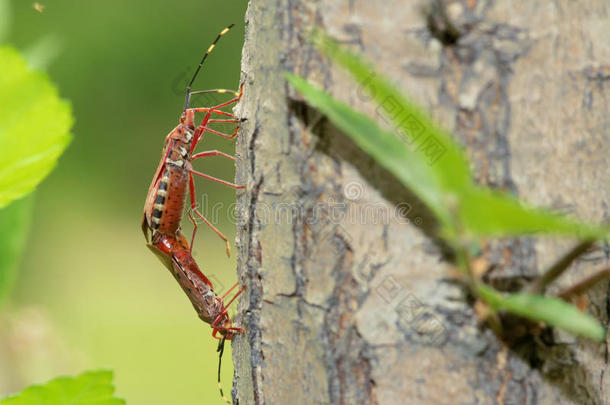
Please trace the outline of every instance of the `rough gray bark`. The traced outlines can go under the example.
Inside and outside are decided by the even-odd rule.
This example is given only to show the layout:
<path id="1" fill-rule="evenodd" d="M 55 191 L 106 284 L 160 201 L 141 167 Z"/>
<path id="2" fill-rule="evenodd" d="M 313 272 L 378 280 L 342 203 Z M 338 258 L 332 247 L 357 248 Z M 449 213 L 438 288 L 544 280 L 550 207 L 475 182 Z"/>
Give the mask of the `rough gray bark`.
<path id="1" fill-rule="evenodd" d="M 316 26 L 362 54 L 455 133 L 468 151 L 478 182 L 510 190 L 531 203 L 566 211 L 592 222 L 608 218 L 609 186 L 610 6 L 606 0 L 537 2 L 523 1 L 456 1 L 436 7 L 424 2 L 349 0 L 251 0 L 246 18 L 248 23 L 242 63 L 245 95 L 237 111 L 245 121 L 238 142 L 238 183 L 248 185 L 238 201 L 238 264 L 240 280 L 247 287 L 239 307 L 246 334 L 233 342 L 235 373 L 233 395 L 242 404 L 610 404 L 610 375 L 608 343 L 596 344 L 553 331 L 507 349 L 479 320 L 457 284 L 450 282 L 451 270 L 430 234 L 433 226 L 417 201 L 390 175 L 315 112 L 306 107 L 281 76 L 285 70 L 304 77 L 373 117 L 383 118 L 356 84 L 306 43 L 307 31 Z M 513 290 L 524 284 L 571 245 L 571 240 L 523 239 L 490 242 L 483 251 L 486 261 L 497 264 L 489 279 L 499 288 Z M 609 261 L 600 248 L 577 262 L 559 285 L 566 286 Z M 610 289 L 607 282 L 588 294 L 590 312 L 608 326 Z"/>

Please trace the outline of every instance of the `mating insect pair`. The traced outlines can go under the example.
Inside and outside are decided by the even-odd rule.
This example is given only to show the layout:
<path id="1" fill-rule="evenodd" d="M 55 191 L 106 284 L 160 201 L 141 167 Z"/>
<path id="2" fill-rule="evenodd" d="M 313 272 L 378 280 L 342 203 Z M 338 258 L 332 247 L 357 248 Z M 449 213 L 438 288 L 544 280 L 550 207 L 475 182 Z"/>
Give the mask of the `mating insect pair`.
<path id="1" fill-rule="evenodd" d="M 222 89 L 207 90 L 191 92 L 191 87 L 203 64 L 221 37 L 229 31 L 232 25 L 222 30 L 204 55 L 186 89 L 186 96 L 184 108 L 179 124 L 166 137 L 161 159 L 152 180 L 146 200 L 142 222 L 142 229 L 149 247 L 174 276 L 188 297 L 201 319 L 213 327 L 213 337 L 221 340 L 218 350 L 222 356 L 225 340 L 230 340 L 237 334 L 244 331 L 240 328 L 232 326 L 227 309 L 237 296 L 243 292 L 243 286 L 227 303 L 222 302 L 239 284 L 236 284 L 220 298 L 216 293 L 210 280 L 202 273 L 192 255 L 192 248 L 198 225 L 193 214 L 203 221 L 225 242 L 227 255 L 229 255 L 229 246 L 227 238 L 197 209 L 194 176 L 199 176 L 239 190 L 243 187 L 194 170 L 191 161 L 201 158 L 219 156 L 234 160 L 232 156 L 216 150 L 194 153 L 194 150 L 207 131 L 228 139 L 233 139 L 237 136 L 238 126 L 232 134 L 223 133 L 209 126 L 214 123 L 240 123 L 233 114 L 220 110 L 224 107 L 237 103 L 241 98 L 243 85 L 238 92 Z M 191 95 L 203 93 L 228 93 L 235 96 L 230 100 L 212 107 L 189 108 Z M 188 215 L 194 226 L 190 246 L 181 231 L 181 222 L 188 192 L 190 207 Z M 200 125 L 196 125 L 195 119 L 196 113 L 205 113 Z M 220 359 L 219 362 L 219 388 L 224 399 L 220 385 Z"/>

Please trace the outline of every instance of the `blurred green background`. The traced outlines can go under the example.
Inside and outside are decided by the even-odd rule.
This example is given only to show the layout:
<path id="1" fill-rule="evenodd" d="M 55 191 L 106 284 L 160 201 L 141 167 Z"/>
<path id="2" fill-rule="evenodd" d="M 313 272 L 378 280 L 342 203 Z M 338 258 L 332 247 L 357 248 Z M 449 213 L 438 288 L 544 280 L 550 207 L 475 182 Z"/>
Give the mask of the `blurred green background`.
<path id="1" fill-rule="evenodd" d="M 35 214 L 15 291 L 0 313 L 0 397 L 54 377 L 102 367 L 115 369 L 116 393 L 132 404 L 222 404 L 216 387 L 217 341 L 211 337 L 211 328 L 198 319 L 193 308 L 171 275 L 147 249 L 140 227 L 143 206 L 150 181 L 159 160 L 165 135 L 176 125 L 183 105 L 184 87 L 203 53 L 220 30 L 231 23 L 237 24 L 215 48 L 193 89 L 238 88 L 246 1 L 106 1 L 102 2 L 58 0 L 37 2 L 44 8 L 39 12 L 30 1 L 11 1 L 0 26 L 10 23 L 6 43 L 16 46 L 35 64 L 37 60 L 50 60 L 45 69 L 63 97 L 71 101 L 76 122 L 72 131 L 74 139 L 56 168 L 35 192 Z M 203 224 L 192 250 L 202 269 L 222 292 L 235 282 L 235 258 L 227 259 L 222 241 Z M 235 225 L 229 220 L 230 205 L 236 199 L 234 190 L 202 179 L 198 184 L 198 201 L 207 200 L 202 212 L 210 214 L 216 204 L 218 214 L 210 217 L 229 238 L 234 252 Z M 234 180 L 234 165 L 226 159 L 212 158 L 194 163 L 197 169 L 227 180 Z M 197 150 L 218 149 L 233 154 L 234 143 L 209 134 Z M 229 392 L 232 372 L 229 351 L 225 353 L 223 383 Z M 207 96 L 191 104 L 202 105 L 223 100 L 222 96 Z"/>

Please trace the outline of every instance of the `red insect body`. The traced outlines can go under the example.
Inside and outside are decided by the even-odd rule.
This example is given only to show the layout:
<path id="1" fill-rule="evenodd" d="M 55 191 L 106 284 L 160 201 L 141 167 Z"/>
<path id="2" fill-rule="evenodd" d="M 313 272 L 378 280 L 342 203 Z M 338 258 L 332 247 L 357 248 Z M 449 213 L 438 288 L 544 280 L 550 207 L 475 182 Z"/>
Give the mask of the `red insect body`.
<path id="1" fill-rule="evenodd" d="M 238 122 L 232 114 L 219 109 L 237 102 L 241 96 L 241 92 L 230 100 L 210 108 L 186 108 L 180 119 L 179 123 L 166 137 L 161 159 L 152 180 L 146 200 L 142 222 L 142 229 L 149 247 L 172 273 L 186 293 L 201 319 L 212 325 L 214 338 L 218 332 L 228 339 L 240 329 L 232 327 L 224 305 L 213 289 L 212 283 L 203 275 L 192 256 L 188 243 L 180 230 L 188 187 L 191 211 L 209 225 L 227 244 L 228 254 L 228 240 L 197 210 L 193 174 L 237 188 L 242 187 L 193 170 L 191 160 L 213 156 L 222 156 L 234 160 L 233 157 L 218 151 L 206 151 L 193 155 L 194 148 L 203 138 L 206 131 L 231 139 L 235 138 L 238 129 L 231 135 L 209 128 L 210 124 L 216 122 Z M 195 126 L 195 114 L 203 111 L 205 115 L 200 125 Z M 197 223 L 189 211 L 189 217 L 194 223 L 191 247 L 197 230 Z M 228 117 L 228 119 L 212 119 L 213 115 Z M 227 90 L 212 90 L 223 94 Z M 212 50 L 211 46 L 206 55 Z"/>
<path id="2" fill-rule="evenodd" d="M 215 231 L 225 242 L 228 255 L 229 247 L 227 238 L 198 211 L 193 174 L 238 189 L 244 187 L 193 170 L 191 163 L 194 159 L 215 156 L 221 156 L 234 160 L 233 156 L 217 151 L 206 151 L 193 155 L 193 150 L 203 137 L 206 131 L 218 134 L 231 140 L 237 135 L 237 128 L 232 136 L 212 129 L 206 126 L 213 122 L 238 122 L 232 114 L 218 109 L 239 101 L 241 92 L 237 97 L 211 108 L 195 108 L 187 109 L 181 117 L 179 125 L 170 132 L 166 138 L 161 160 L 153 178 L 146 201 L 142 223 L 142 228 L 148 242 L 148 230 L 151 230 L 153 236 L 156 232 L 172 235 L 179 229 L 186 198 L 187 185 L 190 197 L 190 208 L 189 217 L 194 225 L 194 229 L 191 241 L 191 247 L 198 227 L 192 213 L 196 215 Z M 201 124 L 195 129 L 194 118 L 196 112 L 207 112 Z M 212 113 L 232 117 L 233 119 L 225 120 L 211 119 Z"/>
<path id="3" fill-rule="evenodd" d="M 205 60 L 221 36 L 228 32 L 230 25 L 220 33 L 205 54 L 187 88 L 185 107 L 179 123 L 166 137 L 161 159 L 152 180 L 145 203 L 142 221 L 142 229 L 146 239 L 147 245 L 170 271 L 186 294 L 201 319 L 213 328 L 213 337 L 221 340 L 218 350 L 220 354 L 219 361 L 218 382 L 221 396 L 225 399 L 220 382 L 220 370 L 224 341 L 232 339 L 235 334 L 242 333 L 243 329 L 233 326 L 227 311 L 228 306 L 244 291 L 243 287 L 225 304 L 222 300 L 239 285 L 235 285 L 221 297 L 216 294 L 210 281 L 201 271 L 191 254 L 191 250 L 198 227 L 193 214 L 200 218 L 225 241 L 227 256 L 229 252 L 228 239 L 197 210 L 196 196 L 193 176 L 195 175 L 239 189 L 243 187 L 193 170 L 191 162 L 196 159 L 221 155 L 234 161 L 234 157 L 218 151 L 206 151 L 194 154 L 195 147 L 203 138 L 206 131 L 233 140 L 237 135 L 238 128 L 230 135 L 209 127 L 213 123 L 239 123 L 234 115 L 220 109 L 224 107 L 236 103 L 240 100 L 243 86 L 238 93 L 222 89 L 192 92 L 190 88 Z M 225 93 L 230 92 L 237 96 L 230 100 L 210 108 L 187 108 L 191 95 L 207 92 Z M 188 215 L 194 226 L 190 247 L 181 231 L 181 222 L 186 200 L 187 186 L 191 211 Z M 195 126 L 195 114 L 204 112 L 205 116 L 199 125 Z M 211 118 L 217 115 L 224 118 Z"/>
<path id="4" fill-rule="evenodd" d="M 196 209 L 193 174 L 198 174 L 210 179 L 225 182 L 194 171 L 190 162 L 195 158 L 219 155 L 233 158 L 218 151 L 207 151 L 192 156 L 192 151 L 208 129 L 205 125 L 209 123 L 212 114 L 233 115 L 217 109 L 238 101 L 239 96 L 227 102 L 211 108 L 197 108 L 187 109 L 180 119 L 179 125 L 170 132 L 166 138 L 161 160 L 153 177 L 145 205 L 142 223 L 142 228 L 149 247 L 172 273 L 186 293 L 201 319 L 205 322 L 211 324 L 214 330 L 213 336 L 217 337 L 218 332 L 227 339 L 242 329 L 232 327 L 224 305 L 213 289 L 211 282 L 202 274 L 191 254 L 191 249 L 180 230 L 180 226 L 188 188 L 192 211 L 219 233 Z M 202 124 L 195 128 L 194 122 L 195 112 L 206 111 Z M 193 240 L 197 229 L 195 227 L 192 238 Z M 189 212 L 189 218 L 194 219 Z"/>
<path id="5" fill-rule="evenodd" d="M 225 306 L 222 299 L 234 289 L 237 284 L 221 298 L 214 292 L 212 284 L 200 270 L 192 256 L 185 238 L 179 231 L 174 238 L 160 233 L 156 233 L 149 247 L 161 260 L 174 276 L 191 302 L 201 320 L 211 325 L 214 330 L 212 335 L 217 338 L 217 332 L 227 340 L 231 340 L 234 334 L 241 332 L 241 328 L 233 327 L 226 309 L 243 290 L 242 288 Z"/>

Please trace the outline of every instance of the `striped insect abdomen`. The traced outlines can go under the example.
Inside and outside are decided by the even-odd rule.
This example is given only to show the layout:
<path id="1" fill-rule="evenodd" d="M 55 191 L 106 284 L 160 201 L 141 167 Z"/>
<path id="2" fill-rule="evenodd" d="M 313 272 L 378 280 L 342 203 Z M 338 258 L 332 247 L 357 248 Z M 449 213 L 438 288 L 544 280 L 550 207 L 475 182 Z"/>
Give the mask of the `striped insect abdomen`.
<path id="1" fill-rule="evenodd" d="M 188 148 L 190 145 L 179 140 L 174 140 L 167 155 L 163 171 L 155 188 L 156 192 L 152 206 L 151 225 L 153 232 L 158 232 L 169 235 L 174 235 L 179 230 L 186 198 L 188 183 L 188 172 L 186 168 L 188 160 Z M 186 139 L 190 140 L 191 136 Z"/>
<path id="2" fill-rule="evenodd" d="M 161 177 L 154 202 L 152 216 L 152 229 L 163 234 L 174 235 L 179 229 L 185 202 L 188 183 L 187 182 L 187 175 L 180 169 L 168 166 Z"/>

